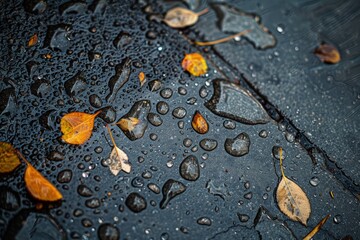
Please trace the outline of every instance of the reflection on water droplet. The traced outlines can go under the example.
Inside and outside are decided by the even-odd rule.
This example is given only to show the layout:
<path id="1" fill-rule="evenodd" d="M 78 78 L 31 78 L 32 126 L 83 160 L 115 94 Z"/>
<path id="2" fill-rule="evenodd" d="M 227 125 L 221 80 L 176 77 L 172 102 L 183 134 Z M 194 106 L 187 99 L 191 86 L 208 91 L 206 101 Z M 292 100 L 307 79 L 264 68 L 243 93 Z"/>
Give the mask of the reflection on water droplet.
<path id="1" fill-rule="evenodd" d="M 272 149 L 272 151 L 273 157 L 277 159 L 278 160 L 280 160 L 280 149 L 282 148 L 282 159 L 283 161 L 286 157 L 286 152 L 283 148 L 279 146 L 274 146 Z"/>
<path id="2" fill-rule="evenodd" d="M 268 131 L 264 130 L 262 130 L 259 132 L 259 136 L 262 138 L 264 138 L 268 137 L 268 133 L 269 135 Z"/>
<path id="3" fill-rule="evenodd" d="M 320 180 L 319 181 L 318 177 L 312 177 L 309 182 L 310 182 L 311 185 L 315 187 L 319 184 Z"/>
<path id="4" fill-rule="evenodd" d="M 212 222 L 210 218 L 204 217 L 200 217 L 202 218 L 197 219 L 197 223 L 200 225 L 211 226 Z"/>
<path id="5" fill-rule="evenodd" d="M 284 34 L 285 33 L 284 30 L 284 25 L 283 24 L 279 24 L 276 29 L 279 33 Z"/>
<path id="6" fill-rule="evenodd" d="M 334 216 L 333 219 L 334 223 L 337 224 L 341 223 L 342 219 L 341 215 L 338 214 Z"/>

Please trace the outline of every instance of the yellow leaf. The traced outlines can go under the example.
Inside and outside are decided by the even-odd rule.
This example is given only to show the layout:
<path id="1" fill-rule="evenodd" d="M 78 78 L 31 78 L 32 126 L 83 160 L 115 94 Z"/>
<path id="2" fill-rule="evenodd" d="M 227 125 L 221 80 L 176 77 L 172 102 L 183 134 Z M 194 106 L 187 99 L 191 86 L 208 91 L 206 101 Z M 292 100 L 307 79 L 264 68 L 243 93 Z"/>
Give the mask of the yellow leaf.
<path id="1" fill-rule="evenodd" d="M 116 176 L 121 170 L 122 170 L 127 173 L 130 173 L 131 169 L 131 166 L 128 161 L 128 157 L 125 152 L 124 152 L 116 146 L 116 144 L 111 132 L 110 128 L 107 125 L 107 129 L 109 133 L 111 140 L 114 146 L 112 151 L 109 157 L 109 163 L 110 161 L 109 167 L 112 174 Z"/>
<path id="2" fill-rule="evenodd" d="M 296 183 L 289 179 L 285 176 L 282 164 L 282 150 L 280 147 L 280 165 L 282 176 L 282 178 L 277 188 L 276 195 L 277 202 L 280 209 L 283 213 L 291 219 L 295 221 L 299 221 L 306 226 L 309 217 L 311 212 L 311 206 L 306 194 Z"/>
<path id="3" fill-rule="evenodd" d="M 16 151 L 10 143 L 4 142 L 0 142 L 0 173 L 7 173 L 11 172 L 17 168 L 20 164 L 20 161 L 17 155 Z"/>
<path id="4" fill-rule="evenodd" d="M 60 124 L 61 130 L 63 134 L 62 138 L 66 143 L 73 144 L 82 144 L 86 142 L 91 136 L 94 125 L 94 120 L 96 116 L 101 112 L 99 111 L 93 114 L 89 114 L 81 112 L 75 112 L 69 113 L 62 117 Z"/>
<path id="5" fill-rule="evenodd" d="M 309 240 L 313 238 L 313 237 L 321 228 L 326 222 L 330 216 L 329 214 L 321 220 L 314 228 L 313 230 L 306 235 L 303 239 L 304 240 Z"/>
<path id="6" fill-rule="evenodd" d="M 208 12 L 208 9 L 204 9 L 204 10 L 198 13 L 196 13 L 190 10 L 183 8 L 179 7 L 175 7 L 167 12 L 164 19 L 163 20 L 167 25 L 173 28 L 181 28 L 193 25 L 194 24 L 198 21 L 199 16 Z"/>
<path id="7" fill-rule="evenodd" d="M 140 83 L 141 87 L 145 84 L 146 80 L 146 77 L 144 72 L 140 72 L 138 75 L 138 76 Z"/>
<path id="8" fill-rule="evenodd" d="M 190 54 L 186 54 L 183 60 L 182 61 L 182 68 L 187 71 L 192 75 L 195 76 L 199 76 L 204 74 L 207 72 L 207 68 L 208 68 L 205 60 L 200 53 L 190 53 Z"/>
<path id="9" fill-rule="evenodd" d="M 38 40 L 38 37 L 36 33 L 29 39 L 28 43 L 28 47 L 31 47 L 37 44 Z"/>
<path id="10" fill-rule="evenodd" d="M 27 166 L 24 178 L 26 186 L 30 194 L 35 198 L 42 201 L 57 201 L 62 199 L 63 197 L 62 195 L 54 185 L 50 182 L 39 172 L 18 152 L 19 156 L 23 159 Z"/>
<path id="11" fill-rule="evenodd" d="M 135 127 L 140 121 L 138 118 L 130 117 L 128 118 L 123 118 L 118 122 L 115 124 L 119 125 L 120 128 L 124 131 L 132 131 Z"/>

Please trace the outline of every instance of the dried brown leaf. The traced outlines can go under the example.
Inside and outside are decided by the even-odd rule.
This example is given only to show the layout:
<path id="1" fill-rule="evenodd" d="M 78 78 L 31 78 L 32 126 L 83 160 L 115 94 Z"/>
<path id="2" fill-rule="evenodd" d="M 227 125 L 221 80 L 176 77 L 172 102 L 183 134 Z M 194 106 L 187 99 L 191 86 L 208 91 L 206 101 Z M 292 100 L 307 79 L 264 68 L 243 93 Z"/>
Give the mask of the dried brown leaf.
<path id="1" fill-rule="evenodd" d="M 304 240 L 309 240 L 313 238 L 313 237 L 321 228 L 326 222 L 330 216 L 329 214 L 323 218 L 314 228 L 313 230 L 306 235 L 303 239 Z"/>
<path id="2" fill-rule="evenodd" d="M 315 54 L 322 62 L 332 64 L 338 63 L 341 59 L 340 53 L 336 47 L 330 44 L 325 43 L 316 48 L 314 52 Z"/>
<path id="3" fill-rule="evenodd" d="M 16 151 L 10 143 L 4 142 L 0 142 L 0 173 L 7 173 L 11 172 L 17 168 L 20 164 L 20 161 L 17 155 Z"/>
<path id="4" fill-rule="evenodd" d="M 196 13 L 192 11 L 185 8 L 177 7 L 175 7 L 167 12 L 164 19 L 163 20 L 167 25 L 173 28 L 181 28 L 193 25 L 194 24 L 198 21 L 198 17 L 203 14 L 205 14 L 208 10 L 209 9 L 204 9 L 204 10 L 198 13 Z"/>
<path id="5" fill-rule="evenodd" d="M 199 111 L 196 111 L 194 115 L 191 123 L 193 128 L 197 133 L 204 134 L 208 132 L 209 128 L 209 126 L 206 120 L 201 114 Z"/>
<path id="6" fill-rule="evenodd" d="M 36 33 L 29 39 L 28 43 L 28 47 L 31 47 L 37 44 L 38 40 L 38 35 Z"/>
<path id="7" fill-rule="evenodd" d="M 311 208 L 309 200 L 306 194 L 296 183 L 289 179 L 285 176 L 282 164 L 282 149 L 280 149 L 280 169 L 281 167 L 282 178 L 277 188 L 276 195 L 277 202 L 280 209 L 283 213 L 291 219 L 295 221 L 299 221 L 306 226 L 308 218 L 310 217 L 311 212 Z"/>

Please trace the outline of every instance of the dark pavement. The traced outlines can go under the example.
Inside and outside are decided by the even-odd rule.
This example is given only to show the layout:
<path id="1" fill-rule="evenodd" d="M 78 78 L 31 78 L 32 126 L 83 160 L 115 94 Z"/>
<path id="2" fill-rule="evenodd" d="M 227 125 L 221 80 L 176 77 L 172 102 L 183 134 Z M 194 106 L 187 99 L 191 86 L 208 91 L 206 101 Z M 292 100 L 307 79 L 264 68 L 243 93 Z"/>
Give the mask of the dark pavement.
<path id="1" fill-rule="evenodd" d="M 32 239 L 119 239 L 175 239 L 301 239 L 327 214 L 332 215 L 314 239 L 343 239 L 347 234 L 356 240 L 360 234 L 359 202 L 360 190 L 360 137 L 360 94 L 359 73 L 360 69 L 359 22 L 360 4 L 356 1 L 263 1 L 259 2 L 247 1 L 145 1 L 129 2 L 104 0 L 67 2 L 31 0 L 27 1 L 0 1 L 1 16 L 0 89 L 0 141 L 9 142 L 19 149 L 32 165 L 57 186 L 65 198 L 60 203 L 40 205 L 27 191 L 23 180 L 24 164 L 10 174 L 0 176 L 0 239 L 15 239 Z M 307 227 L 291 220 L 278 209 L 275 194 L 281 175 L 276 148 L 281 146 L 285 153 L 284 166 L 285 174 L 302 188 L 309 198 L 312 210 Z M 100 109 L 104 109 L 96 120 L 92 136 L 84 145 L 74 146 L 60 142 L 60 119 L 64 114 L 75 111 L 94 113 Z M 105 125 L 115 123 L 126 114 L 142 118 L 142 133 L 133 137 L 116 126 L 111 126 L 116 143 L 128 155 L 132 171 L 113 176 L 106 163 L 112 149 L 112 144 Z M 197 12 L 207 7 L 210 11 L 193 26 L 180 30 L 170 29 L 159 18 L 175 5 L 190 8 Z M 206 58 L 209 68 L 208 73 L 200 77 L 192 77 L 180 67 L 184 53 L 199 52 Z M 342 60 L 336 64 L 323 64 L 312 52 L 322 42 L 332 43 L 340 50 Z M 209 47 L 200 47 L 192 44 L 192 40 L 205 41 L 219 39 L 249 26 L 253 28 L 252 35 Z M 195 111 L 200 111 L 209 124 L 209 132 L 200 135 L 190 126 Z M 239 157 L 226 145 L 242 133 L 246 139 L 237 146 L 249 153 Z M 225 93 L 216 82 L 226 84 L 228 94 L 215 107 L 211 99 Z M 27 47 L 29 39 L 36 33 L 39 39 L 35 46 Z M 146 82 L 142 87 L 137 76 L 142 71 L 146 76 Z M 193 174 L 188 175 L 181 170 L 185 163 L 189 164 Z M 244 119 L 262 119 L 253 125 L 244 123 Z M 154 79 L 161 82 L 160 90 L 153 89 Z M 268 31 L 263 32 L 255 19 L 259 20 Z M 216 141 L 215 150 L 208 147 Z M 241 85 L 241 90 L 230 82 Z M 122 85 L 118 92 L 113 88 Z"/>

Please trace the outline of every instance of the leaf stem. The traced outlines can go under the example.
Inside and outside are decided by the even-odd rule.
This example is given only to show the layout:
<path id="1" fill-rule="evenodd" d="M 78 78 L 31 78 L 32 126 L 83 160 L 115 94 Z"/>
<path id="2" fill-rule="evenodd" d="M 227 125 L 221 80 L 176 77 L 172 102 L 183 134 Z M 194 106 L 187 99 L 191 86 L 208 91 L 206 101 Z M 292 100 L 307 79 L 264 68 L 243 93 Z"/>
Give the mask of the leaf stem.
<path id="1" fill-rule="evenodd" d="M 283 178 L 286 178 L 285 173 L 284 175 L 283 162 L 283 155 L 282 157 L 283 153 L 282 147 L 279 148 L 280 161 L 280 165 L 281 173 Z"/>
<path id="2" fill-rule="evenodd" d="M 209 46 L 221 43 L 226 42 L 233 39 L 233 38 L 241 36 L 246 34 L 252 30 L 248 29 L 243 31 L 227 37 L 212 41 L 202 42 L 195 41 L 195 44 L 201 46 Z"/>
<path id="3" fill-rule="evenodd" d="M 201 11 L 196 13 L 199 17 L 200 16 L 208 12 L 209 10 L 210 9 L 206 8 Z"/>
<path id="4" fill-rule="evenodd" d="M 17 151 L 16 149 L 16 153 L 21 159 L 22 160 L 28 165 L 31 165 L 25 158 L 18 149 Z"/>
<path id="5" fill-rule="evenodd" d="M 112 134 L 110 129 L 107 123 L 106 127 L 110 136 L 110 138 L 115 148 L 116 147 L 117 147 Z"/>

